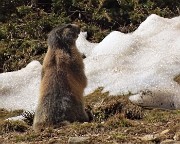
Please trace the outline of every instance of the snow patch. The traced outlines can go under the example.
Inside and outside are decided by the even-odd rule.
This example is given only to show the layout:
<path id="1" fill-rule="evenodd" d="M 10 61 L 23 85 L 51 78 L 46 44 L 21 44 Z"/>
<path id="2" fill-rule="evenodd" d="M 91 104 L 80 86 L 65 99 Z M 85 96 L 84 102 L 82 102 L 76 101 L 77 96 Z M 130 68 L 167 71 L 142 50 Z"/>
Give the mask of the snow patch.
<path id="1" fill-rule="evenodd" d="M 112 32 L 102 40 L 99 44 L 91 43 L 86 40 L 87 33 L 80 33 L 79 37 L 76 42 L 78 48 L 80 52 L 86 54 L 86 59 L 84 59 L 85 68 L 85 72 L 88 79 L 88 85 L 85 91 L 85 95 L 89 94 L 99 87 L 104 87 L 104 91 L 109 91 L 111 95 L 126 94 L 130 92 L 135 95 L 130 96 L 130 100 L 138 105 L 154 107 L 174 109 L 180 109 L 180 85 L 174 81 L 174 77 L 180 74 L 180 16 L 171 19 L 163 18 L 153 14 L 146 19 L 139 27 L 136 31 L 126 34 L 116 31 Z M 34 60 L 23 69 L 15 72 L 4 73 L 0 74 L 0 108 L 15 109 L 34 110 L 37 102 L 39 90 L 41 67 L 40 63 Z"/>
<path id="2" fill-rule="evenodd" d="M 180 75 L 180 17 L 176 17 L 172 19 L 163 18 L 153 14 L 146 19 L 139 27 L 134 33 L 124 34 L 118 31 L 112 32 L 97 45 L 93 50 L 91 55 L 84 60 L 85 64 L 86 72 L 87 77 L 88 75 L 88 85 L 85 91 L 85 94 L 88 94 L 93 91 L 98 87 L 104 87 L 104 91 L 109 91 L 113 95 L 132 93 L 140 93 L 141 90 L 145 90 L 156 91 L 160 90 L 161 94 L 155 92 L 155 97 L 161 97 L 162 95 L 165 97 L 171 97 L 171 100 L 175 102 L 175 108 L 180 108 L 180 86 L 173 80 L 175 76 Z M 143 104 L 147 106 L 149 99 L 143 99 Z M 157 103 L 153 105 L 156 107 L 167 107 Z M 139 103 L 139 99 L 140 95 L 136 96 L 137 101 L 133 100 L 134 103 Z M 168 99 L 165 104 L 172 103 Z M 168 93 L 167 95 L 163 93 Z"/>
<path id="3" fill-rule="evenodd" d="M 41 68 L 42 68 L 41 64 L 37 61 L 33 61 L 30 63 L 24 68 L 18 71 L 4 73 L 0 74 L 0 108 L 4 108 L 10 110 L 21 109 L 29 111 L 33 111 L 34 110 L 37 103 L 38 97 L 41 74 Z"/>
<path id="4" fill-rule="evenodd" d="M 87 32 L 80 32 L 80 33 L 77 40 L 76 41 L 76 46 L 77 46 L 79 51 L 87 57 L 90 55 L 93 49 L 96 45 L 99 45 L 96 43 L 92 43 L 88 41 L 87 41 L 86 37 L 87 39 Z"/>

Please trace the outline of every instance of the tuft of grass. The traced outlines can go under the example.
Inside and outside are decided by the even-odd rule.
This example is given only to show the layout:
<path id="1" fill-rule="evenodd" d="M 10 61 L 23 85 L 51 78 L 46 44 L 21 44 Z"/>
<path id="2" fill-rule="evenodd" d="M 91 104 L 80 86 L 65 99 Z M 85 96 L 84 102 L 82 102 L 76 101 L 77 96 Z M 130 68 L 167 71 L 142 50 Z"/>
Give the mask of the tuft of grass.
<path id="1" fill-rule="evenodd" d="M 111 129 L 113 129 L 121 127 L 129 127 L 133 126 L 133 123 L 129 120 L 125 118 L 124 117 L 122 114 L 117 114 L 113 116 L 108 119 L 105 123 L 105 125 Z"/>
<path id="2" fill-rule="evenodd" d="M 116 139 L 117 140 L 123 140 L 127 139 L 127 136 L 126 135 L 122 133 L 117 132 L 112 134 L 112 138 Z"/>
<path id="3" fill-rule="evenodd" d="M 129 101 L 127 96 L 109 96 L 109 93 L 103 93 L 103 88 L 98 88 L 97 90 L 85 97 L 85 101 L 86 105 L 90 106 L 92 110 L 92 112 L 94 116 L 94 121 L 100 122 L 103 121 L 107 120 L 108 118 L 116 115 L 117 114 L 123 114 L 124 117 L 128 119 L 142 119 L 143 117 L 143 110 L 142 108 L 138 106 L 133 104 Z"/>
<path id="4" fill-rule="evenodd" d="M 35 133 L 29 133 L 31 134 L 21 135 L 17 135 L 15 136 L 15 140 L 14 140 L 16 143 L 21 142 L 27 141 L 26 142 L 28 141 L 29 142 L 35 141 L 33 140 L 39 136 L 39 135 Z"/>
<path id="5" fill-rule="evenodd" d="M 28 130 L 28 126 L 26 125 L 27 124 L 21 121 L 11 121 L 5 120 L 7 121 L 0 121 L 0 132 L 1 134 L 5 133 L 14 132 L 24 132 Z"/>
<path id="6" fill-rule="evenodd" d="M 173 118 L 177 116 L 175 115 L 179 115 L 180 116 L 180 114 L 177 112 L 179 111 L 174 110 L 176 111 L 166 110 L 152 109 L 153 110 L 148 110 L 146 111 L 144 119 L 149 123 L 154 123 L 159 122 L 166 123 L 170 120 L 168 119 L 172 119 Z"/>
<path id="7" fill-rule="evenodd" d="M 130 105 L 126 105 L 128 106 L 124 109 L 124 114 L 125 118 L 127 118 L 133 120 L 137 120 L 142 119 L 144 115 L 144 111 L 141 107 L 131 104 Z"/>
<path id="8" fill-rule="evenodd" d="M 109 92 L 101 92 L 103 91 L 103 87 L 100 87 L 98 88 L 92 93 L 84 97 L 85 105 L 87 105 L 91 107 L 92 107 L 101 103 L 109 94 Z"/>

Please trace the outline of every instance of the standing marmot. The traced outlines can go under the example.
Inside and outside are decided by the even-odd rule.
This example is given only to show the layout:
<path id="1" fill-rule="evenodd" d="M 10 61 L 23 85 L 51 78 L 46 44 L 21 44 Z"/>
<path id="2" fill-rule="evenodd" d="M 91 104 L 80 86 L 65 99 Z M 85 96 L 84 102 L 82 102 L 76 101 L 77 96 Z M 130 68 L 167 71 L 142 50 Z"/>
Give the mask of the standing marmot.
<path id="1" fill-rule="evenodd" d="M 87 84 L 87 80 L 84 71 L 84 67 L 83 60 L 79 52 L 76 47 L 75 42 L 81 29 L 77 26 L 72 24 L 67 24 L 69 25 L 64 25 L 56 28 L 51 31 L 48 36 L 48 50 L 43 62 L 42 75 L 40 90 L 40 95 L 37 107 L 35 114 L 33 125 L 33 129 L 36 131 L 40 131 L 46 127 L 55 127 L 61 124 L 61 122 L 66 121 L 72 122 L 77 121 L 81 122 L 90 121 L 86 112 L 85 112 L 83 100 L 83 91 Z"/>

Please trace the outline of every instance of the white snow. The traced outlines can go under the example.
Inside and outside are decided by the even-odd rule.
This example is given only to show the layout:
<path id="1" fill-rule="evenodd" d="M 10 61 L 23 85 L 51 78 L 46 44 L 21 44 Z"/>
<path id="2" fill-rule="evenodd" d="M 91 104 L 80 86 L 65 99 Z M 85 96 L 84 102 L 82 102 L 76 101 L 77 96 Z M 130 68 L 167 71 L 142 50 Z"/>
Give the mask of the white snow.
<path id="1" fill-rule="evenodd" d="M 12 117 L 5 119 L 8 121 L 24 121 L 24 117 L 21 115 L 13 117 Z"/>
<path id="2" fill-rule="evenodd" d="M 143 106 L 147 106 L 174 109 L 180 109 L 180 85 L 172 79 L 176 76 L 180 74 L 180 16 L 171 19 L 163 18 L 153 14 L 146 19 L 139 27 L 136 31 L 126 34 L 116 31 L 112 32 L 103 39 L 99 44 L 91 43 L 86 40 L 87 33 L 81 33 L 76 43 L 79 50 L 86 55 L 86 59 L 84 59 L 85 66 L 85 70 L 88 80 L 88 85 L 85 91 L 85 95 L 89 94 L 99 87 L 104 87 L 104 91 L 109 91 L 111 95 L 125 94 L 130 92 L 135 94 L 129 98 L 133 102 Z M 0 74 L 0 108 L 15 109 L 21 108 L 27 110 L 34 110 L 37 102 L 40 79 L 41 66 L 38 62 L 34 61 L 24 69 L 14 72 Z"/>
<path id="3" fill-rule="evenodd" d="M 38 98 L 39 88 L 41 73 L 41 68 L 42 68 L 41 64 L 37 61 L 33 61 L 30 63 L 24 68 L 18 71 L 4 73 L 0 74 L 0 108 L 4 108 L 10 110 L 19 109 L 23 109 L 29 111 L 30 111 L 34 110 L 37 103 Z"/>
<path id="4" fill-rule="evenodd" d="M 127 34 L 115 31 L 110 33 L 108 36 L 93 49 L 91 55 L 84 60 L 86 69 L 86 74 L 88 77 L 88 86 L 85 91 L 86 95 L 87 94 L 93 91 L 98 87 L 104 87 L 104 91 L 109 91 L 112 95 L 132 93 L 139 93 L 140 90 L 146 90 L 159 91 L 157 96 L 162 95 L 165 91 L 168 93 L 173 95 L 171 99 L 173 101 L 166 100 L 166 103 L 170 103 L 174 102 L 175 108 L 180 108 L 180 85 L 176 83 L 173 79 L 176 75 L 180 74 L 180 16 L 172 19 L 167 19 L 160 17 L 156 15 L 150 15 L 139 27 L 135 32 Z M 140 98 L 136 94 L 136 100 L 133 100 L 133 102 L 141 105 Z M 153 105 L 160 107 L 164 107 L 164 105 L 157 105 L 157 103 Z M 143 104 L 148 103 L 144 98 Z M 165 99 L 168 96 L 164 96 Z"/>
<path id="5" fill-rule="evenodd" d="M 79 35 L 78 39 L 76 41 L 76 46 L 77 46 L 79 51 L 85 55 L 87 57 L 90 55 L 94 47 L 98 45 L 97 43 L 92 43 L 88 41 L 87 41 L 86 37 L 87 39 L 87 32 L 81 32 Z"/>

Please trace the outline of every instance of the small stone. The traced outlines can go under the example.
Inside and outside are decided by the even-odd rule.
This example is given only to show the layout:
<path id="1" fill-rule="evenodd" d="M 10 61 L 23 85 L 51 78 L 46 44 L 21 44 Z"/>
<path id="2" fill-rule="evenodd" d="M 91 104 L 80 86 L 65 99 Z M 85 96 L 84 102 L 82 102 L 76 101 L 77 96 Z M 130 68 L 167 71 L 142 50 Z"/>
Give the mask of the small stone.
<path id="1" fill-rule="evenodd" d="M 176 141 L 171 139 L 167 139 L 163 141 L 159 144 L 180 144 L 180 141 Z"/>
<path id="2" fill-rule="evenodd" d="M 152 141 L 157 140 L 157 136 L 156 135 L 148 134 L 150 135 L 146 135 L 140 138 L 141 140 L 146 141 Z"/>
<path id="3" fill-rule="evenodd" d="M 174 140 L 179 141 L 180 141 L 180 132 L 177 132 L 173 138 Z"/>
<path id="4" fill-rule="evenodd" d="M 51 138 L 50 140 L 49 138 L 48 144 L 57 144 L 61 142 L 57 139 Z"/>
<path id="5" fill-rule="evenodd" d="M 87 144 L 89 139 L 91 138 L 88 137 L 70 137 L 68 141 L 68 144 Z"/>
<path id="6" fill-rule="evenodd" d="M 171 129 L 167 129 L 163 131 L 159 134 L 162 135 L 163 135 L 169 132 L 170 130 Z"/>

